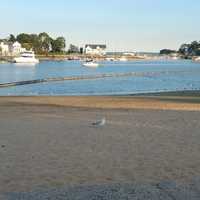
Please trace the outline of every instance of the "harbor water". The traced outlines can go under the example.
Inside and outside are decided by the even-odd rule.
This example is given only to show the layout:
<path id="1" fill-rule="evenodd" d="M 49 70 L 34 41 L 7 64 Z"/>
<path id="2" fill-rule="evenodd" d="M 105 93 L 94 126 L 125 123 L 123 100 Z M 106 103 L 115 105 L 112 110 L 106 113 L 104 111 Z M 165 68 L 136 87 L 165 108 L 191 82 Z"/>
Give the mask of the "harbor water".
<path id="1" fill-rule="evenodd" d="M 117 62 L 111 62 L 103 61 L 98 68 L 91 68 L 83 67 L 81 61 L 42 61 L 36 65 L 24 65 L 9 63 L 0 64 L 0 84 L 15 82 L 20 81 L 39 80 L 52 78 L 75 77 L 86 77 L 88 76 L 93 77 L 101 75 L 111 75 L 113 76 L 95 79 L 73 80 L 66 80 L 40 83 L 0 88 L 0 96 L 13 96 L 17 95 L 24 96 L 37 96 L 50 95 L 54 96 L 83 95 L 120 95 L 157 92 L 168 91 L 199 90 L 200 88 L 200 63 L 189 60 L 141 60 L 139 61 Z"/>

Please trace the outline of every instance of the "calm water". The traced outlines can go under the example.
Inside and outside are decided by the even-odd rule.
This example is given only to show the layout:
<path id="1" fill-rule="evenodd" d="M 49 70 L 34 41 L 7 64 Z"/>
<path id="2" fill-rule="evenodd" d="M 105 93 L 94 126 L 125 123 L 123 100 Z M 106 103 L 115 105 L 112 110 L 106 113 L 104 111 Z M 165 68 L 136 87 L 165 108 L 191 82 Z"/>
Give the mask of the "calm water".
<path id="1" fill-rule="evenodd" d="M 94 80 L 71 81 L 55 82 L 21 86 L 6 88 L 0 88 L 0 95 L 95 95 L 118 94 L 127 94 L 140 93 L 164 91 L 193 90 L 200 89 L 200 63 L 196 63 L 188 60 L 171 61 L 167 60 L 161 61 L 144 61 L 122 62 L 102 62 L 101 67 L 94 69 L 83 67 L 79 61 L 65 61 L 59 62 L 55 61 L 45 61 L 35 66 L 26 65 L 6 64 L 0 64 L 0 83 L 4 83 L 17 81 L 39 79 L 57 77 L 61 77 L 85 75 L 94 75 L 112 73 L 117 73 L 137 72 L 137 75 L 128 77 L 117 77 Z"/>

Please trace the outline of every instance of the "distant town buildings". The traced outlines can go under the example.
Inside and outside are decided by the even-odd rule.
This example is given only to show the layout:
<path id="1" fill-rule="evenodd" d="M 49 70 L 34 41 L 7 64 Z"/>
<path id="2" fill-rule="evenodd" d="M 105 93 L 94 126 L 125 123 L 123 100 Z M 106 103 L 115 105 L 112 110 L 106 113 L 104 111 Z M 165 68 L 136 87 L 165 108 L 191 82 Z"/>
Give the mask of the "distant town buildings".
<path id="1" fill-rule="evenodd" d="M 17 42 L 11 43 L 13 42 L 1 42 L 0 45 L 0 55 L 3 56 L 16 56 L 20 54 L 22 52 L 26 51 L 26 50 L 24 47 L 23 49 L 20 43 L 16 41 Z"/>
<path id="2" fill-rule="evenodd" d="M 105 55 L 106 53 L 106 47 L 107 49 L 106 45 L 91 44 L 86 44 L 85 47 L 85 54 L 90 55 L 98 55 L 102 56 L 100 55 Z"/>

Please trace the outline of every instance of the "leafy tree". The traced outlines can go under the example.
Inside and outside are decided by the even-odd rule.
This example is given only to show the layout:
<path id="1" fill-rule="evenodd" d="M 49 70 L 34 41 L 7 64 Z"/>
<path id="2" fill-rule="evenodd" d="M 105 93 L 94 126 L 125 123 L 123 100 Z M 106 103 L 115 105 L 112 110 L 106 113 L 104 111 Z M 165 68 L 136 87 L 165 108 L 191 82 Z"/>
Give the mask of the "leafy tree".
<path id="1" fill-rule="evenodd" d="M 200 44 L 196 41 L 193 41 L 190 46 L 192 49 L 198 49 L 199 45 Z"/>
<path id="2" fill-rule="evenodd" d="M 33 45 L 30 43 L 23 43 L 22 46 L 24 48 L 28 50 L 29 50 L 33 49 Z"/>
<path id="3" fill-rule="evenodd" d="M 11 34 L 9 38 L 9 41 L 13 41 L 11 42 L 17 41 L 23 45 L 21 46 L 29 50 L 32 49 L 37 53 L 40 54 L 48 54 L 50 51 L 55 52 L 63 52 L 65 49 L 65 38 L 63 37 L 59 37 L 54 40 L 47 34 L 47 33 L 43 32 L 38 35 L 39 34 L 32 34 L 20 33 L 15 39 L 15 36 Z"/>
<path id="4" fill-rule="evenodd" d="M 200 56 L 200 49 L 197 49 L 195 52 L 196 56 Z"/>
<path id="5" fill-rule="evenodd" d="M 39 38 L 37 34 L 31 34 L 30 37 L 31 45 L 33 49 L 36 53 L 40 53 L 40 45 Z"/>
<path id="6" fill-rule="evenodd" d="M 15 42 L 16 40 L 15 36 L 12 34 L 10 34 L 8 41 L 11 42 Z"/>
<path id="7" fill-rule="evenodd" d="M 32 40 L 31 35 L 24 33 L 20 33 L 22 34 L 17 35 L 16 39 L 20 44 L 21 42 L 22 47 L 28 49 L 29 50 L 33 48 L 33 44 Z"/>
<path id="8" fill-rule="evenodd" d="M 68 53 L 79 53 L 80 51 L 79 52 L 79 47 L 76 46 L 72 44 L 71 43 L 68 51 Z"/>
<path id="9" fill-rule="evenodd" d="M 80 49 L 80 54 L 83 54 L 84 50 L 82 46 Z"/>
<path id="10" fill-rule="evenodd" d="M 190 44 L 185 44 L 181 45 L 180 50 L 179 48 L 179 53 L 180 53 L 186 57 L 190 57 L 189 58 L 193 56 L 197 56 L 200 55 L 200 42 L 194 41 Z"/>
<path id="11" fill-rule="evenodd" d="M 31 39 L 30 35 L 25 33 L 22 33 L 18 35 L 16 39 L 16 40 L 22 44 L 25 43 L 31 43 L 32 42 Z"/>
<path id="12" fill-rule="evenodd" d="M 52 43 L 52 52 L 64 52 L 66 46 L 65 42 L 66 42 L 64 37 L 60 37 L 56 38 L 56 40 L 52 40 L 51 45 Z"/>
<path id="13" fill-rule="evenodd" d="M 189 47 L 190 49 L 190 44 L 182 44 L 180 48 L 179 49 L 179 53 L 185 55 L 189 54 L 188 53 Z"/>
<path id="14" fill-rule="evenodd" d="M 46 33 L 44 32 L 39 34 L 40 49 L 42 51 L 46 53 L 47 53 L 51 50 L 52 40 L 52 38 Z"/>
<path id="15" fill-rule="evenodd" d="M 163 54 L 167 55 L 173 53 L 177 53 L 175 52 L 177 51 L 168 49 L 164 49 L 160 51 L 160 54 L 164 55 Z"/>

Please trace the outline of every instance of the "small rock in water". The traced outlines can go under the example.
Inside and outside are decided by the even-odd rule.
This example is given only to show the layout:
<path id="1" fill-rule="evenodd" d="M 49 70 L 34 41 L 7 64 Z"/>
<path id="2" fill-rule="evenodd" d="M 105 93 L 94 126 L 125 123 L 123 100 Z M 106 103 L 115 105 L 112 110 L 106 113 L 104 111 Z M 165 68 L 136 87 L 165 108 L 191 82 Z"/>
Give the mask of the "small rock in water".
<path id="1" fill-rule="evenodd" d="M 5 148 L 5 145 L 1 145 L 1 148 Z"/>
<path id="2" fill-rule="evenodd" d="M 106 118 L 102 118 L 102 119 L 97 121 L 93 123 L 92 124 L 92 125 L 97 126 L 104 126 L 106 123 Z"/>

